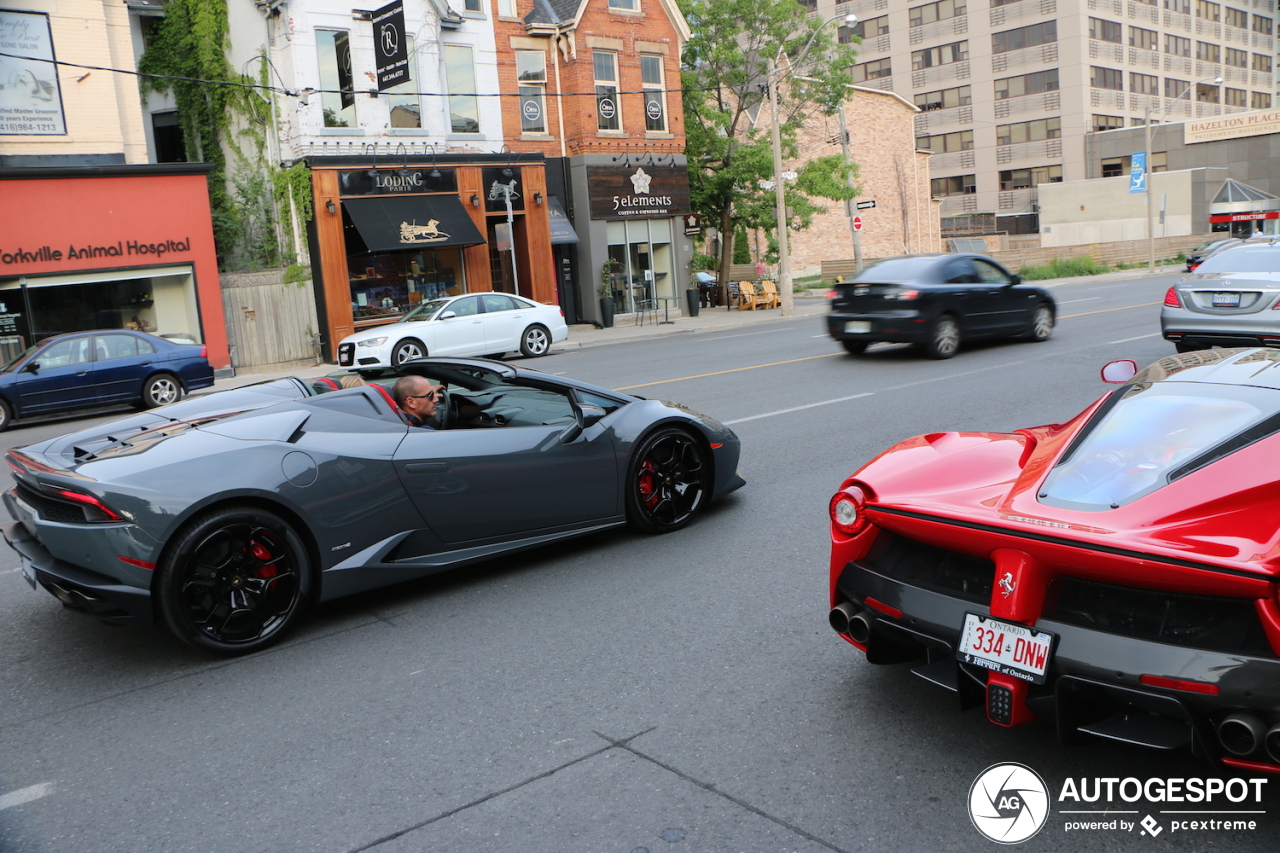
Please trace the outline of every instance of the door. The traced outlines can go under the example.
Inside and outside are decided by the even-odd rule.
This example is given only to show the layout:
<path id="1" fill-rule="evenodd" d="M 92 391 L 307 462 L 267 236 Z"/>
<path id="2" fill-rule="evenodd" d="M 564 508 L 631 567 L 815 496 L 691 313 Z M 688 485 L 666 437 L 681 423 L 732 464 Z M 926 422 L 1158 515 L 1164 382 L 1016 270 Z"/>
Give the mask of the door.
<path id="1" fill-rule="evenodd" d="M 484 308 L 483 321 L 487 352 L 492 353 L 503 353 L 518 349 L 520 335 L 524 328 L 523 319 L 524 312 L 520 311 L 526 304 L 503 294 L 491 293 L 480 296 Z"/>
<path id="2" fill-rule="evenodd" d="M 491 351 L 486 349 L 485 335 L 479 296 L 467 296 L 450 303 L 442 313 L 454 312 L 455 317 L 433 321 L 434 348 L 429 351 L 430 356 L 470 355 L 479 355 Z"/>
<path id="3" fill-rule="evenodd" d="M 514 538 L 617 516 L 618 475 L 613 444 L 604 425 L 596 424 L 568 442 L 566 429 L 577 422 L 572 402 L 563 393 L 507 385 L 486 395 L 487 412 L 502 412 L 509 425 L 495 428 L 431 431 L 411 430 L 395 454 L 396 469 L 406 489 L 433 532 L 446 543 L 495 538 Z"/>
<path id="4" fill-rule="evenodd" d="M 948 261 L 943 270 L 943 279 L 954 305 L 962 316 L 961 321 L 966 335 L 982 335 L 992 333 L 995 324 L 996 296 L 997 286 L 982 281 L 972 258 L 960 257 Z"/>
<path id="5" fill-rule="evenodd" d="M 97 391 L 89 376 L 91 368 L 90 350 L 91 336 L 85 336 L 60 340 L 51 344 L 28 359 L 23 368 L 23 379 L 16 386 L 19 409 L 24 413 L 31 413 L 61 410 L 93 405 L 97 403 Z"/>
<path id="6" fill-rule="evenodd" d="M 1031 321 L 1031 314 L 1037 303 L 1035 292 L 1014 286 L 1012 277 L 999 266 L 980 258 L 974 258 L 973 263 L 979 279 L 991 288 L 989 295 L 992 306 L 991 322 L 993 331 L 1002 334 L 1010 334 L 1026 329 Z"/>
<path id="7" fill-rule="evenodd" d="M 143 379 L 150 373 L 156 357 L 155 350 L 150 342 L 128 333 L 96 334 L 94 344 L 94 360 L 91 372 L 91 377 L 100 400 L 104 402 L 131 400 L 140 397 Z"/>

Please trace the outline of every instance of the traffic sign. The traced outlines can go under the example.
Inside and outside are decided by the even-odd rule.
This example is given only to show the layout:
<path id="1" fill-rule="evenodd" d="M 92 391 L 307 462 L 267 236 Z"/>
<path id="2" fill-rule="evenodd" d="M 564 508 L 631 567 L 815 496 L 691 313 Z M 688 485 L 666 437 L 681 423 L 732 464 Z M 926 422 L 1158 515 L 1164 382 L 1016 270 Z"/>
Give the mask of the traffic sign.
<path id="1" fill-rule="evenodd" d="M 852 220 L 853 228 L 856 231 L 861 231 L 863 227 L 863 221 L 862 217 L 858 216 L 854 216 Z"/>
<path id="2" fill-rule="evenodd" d="M 856 208 L 860 210 L 863 209 L 870 209 L 876 207 L 876 200 L 865 200 L 856 202 Z"/>

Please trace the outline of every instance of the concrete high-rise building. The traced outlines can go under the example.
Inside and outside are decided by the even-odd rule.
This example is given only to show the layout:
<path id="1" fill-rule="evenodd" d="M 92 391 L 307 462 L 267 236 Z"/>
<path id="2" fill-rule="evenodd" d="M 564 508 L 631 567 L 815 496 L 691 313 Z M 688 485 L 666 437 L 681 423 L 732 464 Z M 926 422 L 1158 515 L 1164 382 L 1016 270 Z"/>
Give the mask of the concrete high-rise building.
<path id="1" fill-rule="evenodd" d="M 1276 90 L 1276 0 L 938 0 L 922 3 L 898 0 L 807 0 L 814 17 L 822 19 L 854 13 L 860 21 L 854 28 L 840 27 L 841 40 L 862 36 L 854 79 L 859 85 L 894 91 L 923 110 L 915 118 L 917 146 L 934 151 L 930 164 L 934 196 L 942 198 L 943 236 L 969 221 L 1017 234 L 1036 231 L 1037 185 L 1086 178 L 1083 137 L 1091 132 L 1143 124 L 1149 107 L 1154 121 L 1173 121 L 1272 108 Z M 1163 170 L 1162 153 L 1153 152 L 1152 171 Z"/>

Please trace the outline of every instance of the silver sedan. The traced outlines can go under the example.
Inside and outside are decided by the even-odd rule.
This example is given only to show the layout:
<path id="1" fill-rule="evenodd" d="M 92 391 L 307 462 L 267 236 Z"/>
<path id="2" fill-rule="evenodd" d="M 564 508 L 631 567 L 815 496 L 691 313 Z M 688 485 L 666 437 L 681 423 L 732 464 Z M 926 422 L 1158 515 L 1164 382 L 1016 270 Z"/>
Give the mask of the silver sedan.
<path id="1" fill-rule="evenodd" d="M 1272 240 L 1254 241 L 1227 248 L 1206 259 L 1196 271 L 1168 289 L 1161 313 L 1161 327 L 1164 338 L 1174 343 L 1179 353 L 1215 347 L 1280 346 L 1280 241 Z"/>

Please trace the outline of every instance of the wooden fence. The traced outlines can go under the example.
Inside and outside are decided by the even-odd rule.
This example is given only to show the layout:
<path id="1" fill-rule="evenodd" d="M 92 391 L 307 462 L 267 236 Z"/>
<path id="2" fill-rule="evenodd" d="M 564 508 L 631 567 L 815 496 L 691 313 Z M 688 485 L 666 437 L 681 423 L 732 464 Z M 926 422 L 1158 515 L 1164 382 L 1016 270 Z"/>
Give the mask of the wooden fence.
<path id="1" fill-rule="evenodd" d="M 311 279 L 296 284 L 283 282 L 283 269 L 248 273 L 222 274 L 220 278 L 232 363 L 236 369 L 252 368 L 281 363 L 316 359 L 318 351 L 311 341 L 319 329 Z"/>

